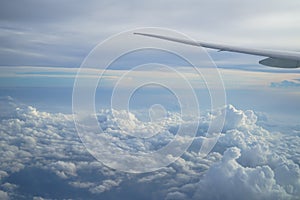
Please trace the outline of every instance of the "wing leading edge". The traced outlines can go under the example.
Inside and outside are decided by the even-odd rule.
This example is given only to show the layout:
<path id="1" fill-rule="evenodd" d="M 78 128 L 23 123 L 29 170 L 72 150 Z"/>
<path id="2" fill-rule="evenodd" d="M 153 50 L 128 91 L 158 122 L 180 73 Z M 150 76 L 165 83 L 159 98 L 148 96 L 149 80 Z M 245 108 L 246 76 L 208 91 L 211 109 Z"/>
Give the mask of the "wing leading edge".
<path id="1" fill-rule="evenodd" d="M 236 52 L 239 53 L 268 57 L 258 62 L 261 64 L 266 66 L 282 68 L 296 68 L 300 67 L 300 52 L 284 51 L 270 50 L 252 49 L 246 48 L 227 45 L 214 44 L 210 43 L 200 42 L 196 42 L 192 40 L 182 39 L 171 37 L 145 33 L 135 33 L 133 34 L 139 35 L 156 38 L 185 44 L 190 45 L 203 47 L 212 49 L 216 49 L 220 51 Z"/>

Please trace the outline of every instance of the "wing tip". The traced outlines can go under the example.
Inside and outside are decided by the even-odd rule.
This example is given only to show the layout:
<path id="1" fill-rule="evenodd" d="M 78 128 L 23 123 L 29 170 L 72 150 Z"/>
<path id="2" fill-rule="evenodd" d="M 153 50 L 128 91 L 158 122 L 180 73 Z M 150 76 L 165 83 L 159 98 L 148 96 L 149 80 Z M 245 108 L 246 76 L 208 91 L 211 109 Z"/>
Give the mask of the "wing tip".
<path id="1" fill-rule="evenodd" d="M 152 34 L 150 34 L 142 33 L 138 32 L 135 32 L 132 34 L 137 35 L 142 35 L 147 36 Z"/>

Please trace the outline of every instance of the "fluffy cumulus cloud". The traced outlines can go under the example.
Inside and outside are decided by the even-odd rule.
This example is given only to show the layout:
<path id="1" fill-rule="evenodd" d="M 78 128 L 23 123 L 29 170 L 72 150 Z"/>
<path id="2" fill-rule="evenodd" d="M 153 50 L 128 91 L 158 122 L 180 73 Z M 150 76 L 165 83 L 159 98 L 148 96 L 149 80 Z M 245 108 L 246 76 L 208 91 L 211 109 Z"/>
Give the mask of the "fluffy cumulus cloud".
<path id="1" fill-rule="evenodd" d="M 4 200 L 8 200 L 9 198 L 8 194 L 5 192 L 0 190 L 0 199 Z"/>
<path id="2" fill-rule="evenodd" d="M 269 131 L 258 125 L 256 112 L 239 110 L 231 105 L 205 115 L 198 130 L 193 146 L 200 145 L 207 129 L 207 123 L 212 119 L 220 117 L 226 113 L 226 120 L 218 142 L 210 154 L 203 158 L 192 147 L 186 152 L 174 163 L 151 173 L 137 174 L 124 173 L 109 168 L 94 159 L 87 151 L 77 135 L 72 116 L 67 114 L 42 112 L 31 106 L 22 105 L 7 97 L 1 99 L 0 144 L 0 198 L 38 199 L 81 198 L 97 199 L 101 198 L 110 199 L 121 197 L 125 199 L 135 198 L 140 199 L 298 199 L 300 195 L 300 186 L 299 151 L 297 147 L 300 141 L 299 136 L 299 131 L 295 130 L 289 134 Z M 177 125 L 181 123 L 189 123 L 181 119 L 177 113 L 170 113 L 165 121 L 161 120 L 157 122 L 142 122 L 132 112 L 129 117 L 122 111 L 110 111 L 102 110 L 98 115 L 99 123 L 105 131 L 107 137 L 111 135 L 120 147 L 125 149 L 152 150 L 166 144 L 173 139 Z M 129 142 L 123 134 L 130 131 L 141 133 L 141 129 L 135 126 L 144 127 L 143 131 L 159 130 L 161 134 L 158 138 L 150 139 L 143 143 L 137 140 Z M 123 130 L 118 126 L 123 124 Z"/>
<path id="3" fill-rule="evenodd" d="M 200 182 L 195 197 L 202 199 L 237 199 L 243 197 L 243 199 L 285 199 L 289 196 L 281 186 L 276 183 L 275 175 L 271 168 L 267 165 L 259 166 L 251 168 L 244 167 L 237 162 L 237 160 L 241 155 L 240 149 L 236 147 L 232 147 L 225 151 L 221 161 L 215 164 L 209 169 L 204 177 Z"/>
<path id="4" fill-rule="evenodd" d="M 193 198 L 198 199 L 291 199 L 295 199 L 299 198 L 300 180 L 299 160 L 296 158 L 299 154 L 296 148 L 290 149 L 290 159 L 288 159 L 285 152 L 277 148 L 276 143 L 281 142 L 287 147 L 291 146 L 289 139 L 279 133 L 271 133 L 256 124 L 257 118 L 253 111 L 241 111 L 230 105 L 220 111 L 222 115 L 226 109 L 227 116 L 224 129 L 215 148 L 218 152 L 223 154 L 222 158 L 218 161 L 212 164 L 197 184 Z M 293 137 L 293 139 L 299 142 L 299 135 Z"/>

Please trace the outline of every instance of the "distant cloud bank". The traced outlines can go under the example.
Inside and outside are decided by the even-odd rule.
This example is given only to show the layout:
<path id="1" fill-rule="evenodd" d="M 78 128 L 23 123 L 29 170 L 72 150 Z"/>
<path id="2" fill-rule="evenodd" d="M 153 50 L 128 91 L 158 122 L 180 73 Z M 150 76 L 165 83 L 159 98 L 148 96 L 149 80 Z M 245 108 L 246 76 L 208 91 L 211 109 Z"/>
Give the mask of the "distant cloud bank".
<path id="1" fill-rule="evenodd" d="M 275 88 L 291 88 L 300 87 L 300 83 L 299 81 L 295 81 L 283 80 L 285 81 L 277 82 L 272 82 L 270 85 L 270 87 Z"/>
<path id="2" fill-rule="evenodd" d="M 298 135 L 292 133 L 288 135 L 270 132 L 256 124 L 257 117 L 252 110 L 245 111 L 239 110 L 231 105 L 213 113 L 207 113 L 207 120 L 217 116 L 227 111 L 227 116 L 225 126 L 220 138 L 213 151 L 205 158 L 199 157 L 195 151 L 188 151 L 174 163 L 153 173 L 137 175 L 123 173 L 107 168 L 90 156 L 78 137 L 74 126 L 72 116 L 60 113 L 49 113 L 40 111 L 33 107 L 19 104 L 9 97 L 3 97 L 0 103 L 1 112 L 0 131 L 1 147 L 0 177 L 1 181 L 0 190 L 0 195 L 2 199 L 13 197 L 17 194 L 26 198 L 32 197 L 49 198 L 54 198 L 54 192 L 49 191 L 47 196 L 26 193 L 31 180 L 26 183 L 14 180 L 10 177 L 25 170 L 38 168 L 50 172 L 60 180 L 67 183 L 70 188 L 76 188 L 83 193 L 78 195 L 84 198 L 88 193 L 90 198 L 111 197 L 115 195 L 125 195 L 129 198 L 133 195 L 137 195 L 141 198 L 148 199 L 242 199 L 297 199 L 300 194 L 300 172 L 299 165 L 300 161 L 298 145 L 300 141 Z M 129 118 L 123 119 L 121 113 L 117 115 L 121 119 L 113 119 L 111 112 L 101 111 L 99 115 L 100 125 L 106 128 L 107 137 L 111 137 L 120 147 L 125 148 L 145 149 L 159 146 L 173 138 L 172 127 L 178 123 L 178 118 L 168 118 L 174 121 L 160 138 L 150 140 L 146 143 L 134 142 L 128 143 L 124 138 L 116 125 L 115 120 L 124 120 L 128 122 Z M 195 145 L 199 144 L 204 136 L 207 125 L 204 117 L 195 139 Z M 153 194 L 135 194 L 137 190 L 143 188 L 153 192 Z M 74 198 L 67 188 L 64 195 L 69 198 Z M 138 123 L 138 118 L 132 117 L 134 123 Z M 162 124 L 152 124 L 154 128 Z M 39 177 L 38 179 L 47 179 L 47 177 Z"/>

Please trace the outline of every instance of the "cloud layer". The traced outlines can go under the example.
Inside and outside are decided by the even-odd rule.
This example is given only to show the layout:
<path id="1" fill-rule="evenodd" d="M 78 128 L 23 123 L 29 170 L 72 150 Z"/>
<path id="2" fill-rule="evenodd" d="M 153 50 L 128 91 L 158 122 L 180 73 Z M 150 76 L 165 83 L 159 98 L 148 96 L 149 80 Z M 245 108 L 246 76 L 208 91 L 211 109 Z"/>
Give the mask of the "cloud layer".
<path id="1" fill-rule="evenodd" d="M 118 194 L 127 199 L 134 197 L 142 199 L 263 199 L 297 199 L 300 195 L 300 172 L 299 168 L 300 158 L 300 153 L 297 147 L 299 143 L 299 129 L 287 134 L 276 132 L 271 132 L 258 125 L 256 113 L 250 110 L 245 111 L 239 110 L 231 105 L 203 116 L 196 138 L 191 148 L 180 158 L 174 163 L 155 172 L 143 174 L 129 174 L 116 171 L 106 167 L 94 159 L 87 151 L 78 137 L 74 126 L 72 116 L 67 114 L 42 112 L 31 106 L 19 104 L 9 97 L 1 98 L 1 112 L 0 135 L 1 139 L 0 190 L 0 199 L 17 198 L 58 198 L 50 188 L 42 189 L 42 186 L 47 184 L 42 179 L 48 179 L 58 185 L 63 185 L 65 189 L 62 193 L 55 192 L 67 198 L 117 198 Z M 128 126 L 122 130 L 117 125 L 116 121 L 139 124 L 143 123 L 132 113 L 130 118 L 124 118 L 123 111 L 113 111 L 120 113 L 113 118 L 112 112 L 103 110 L 98 113 L 100 125 L 105 128 L 107 137 L 113 136 L 123 149 L 147 149 L 152 146 L 156 148 L 173 139 L 173 133 L 179 121 L 176 113 L 170 114 L 168 123 L 146 124 L 144 131 L 163 126 L 162 135 L 159 139 L 152 139 L 145 143 L 124 140 L 124 134 L 132 129 Z M 200 157 L 196 149 L 202 142 L 209 120 L 223 114 L 226 110 L 227 116 L 225 126 L 217 144 L 209 155 L 204 158 Z M 40 184 L 40 191 L 28 187 L 36 182 Z M 27 176 L 21 176 L 24 172 Z"/>

